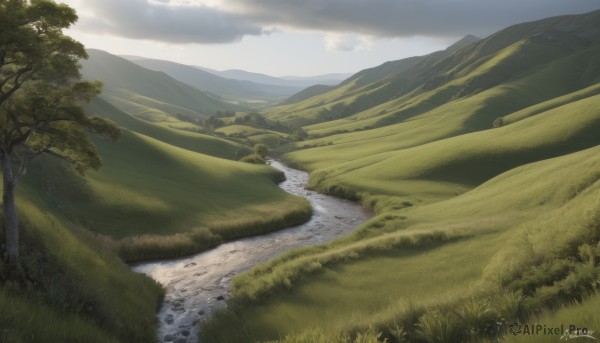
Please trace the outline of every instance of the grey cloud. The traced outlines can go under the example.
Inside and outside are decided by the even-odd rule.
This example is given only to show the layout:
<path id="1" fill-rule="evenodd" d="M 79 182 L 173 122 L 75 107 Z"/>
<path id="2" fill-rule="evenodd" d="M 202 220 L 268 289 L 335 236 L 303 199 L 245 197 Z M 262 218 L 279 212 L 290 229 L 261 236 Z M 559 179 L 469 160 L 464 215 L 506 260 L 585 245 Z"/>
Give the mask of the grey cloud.
<path id="1" fill-rule="evenodd" d="M 428 36 L 455 36 L 469 33 L 485 35 L 512 24 L 568 13 L 582 13 L 600 8 L 600 3 L 596 0 L 505 0 L 499 1 L 477 0 L 304 0 L 229 0 L 265 24 L 280 24 L 298 28 L 339 32 L 350 32 L 374 36 L 395 37 L 403 37 L 419 35 Z"/>
<path id="2" fill-rule="evenodd" d="M 227 12 L 223 10 L 205 6 L 170 6 L 167 0 L 152 3 L 147 0 L 85 0 L 85 6 L 94 12 L 94 17 L 82 17 L 79 25 L 81 29 L 94 32 L 101 32 L 134 39 L 145 39 L 175 43 L 226 43 L 238 41 L 245 35 L 260 35 L 265 33 L 259 25 L 253 23 L 247 18 L 238 14 Z"/>
<path id="3" fill-rule="evenodd" d="M 600 8 L 599 0 L 504 0 L 500 1 L 478 0 L 230 0 L 222 1 L 222 8 L 207 7 L 202 5 L 178 6 L 170 5 L 168 0 L 86 0 L 84 5 L 95 12 L 95 18 L 82 18 L 81 28 L 96 32 L 100 31 L 130 38 L 148 39 L 176 43 L 226 43 L 236 41 L 247 35 L 261 35 L 269 32 L 265 27 L 284 27 L 338 33 L 349 33 L 375 37 L 406 37 L 415 36 L 454 37 L 470 34 L 484 36 L 512 24 L 568 13 L 582 13 Z M 340 42 L 338 49 L 351 49 Z"/>

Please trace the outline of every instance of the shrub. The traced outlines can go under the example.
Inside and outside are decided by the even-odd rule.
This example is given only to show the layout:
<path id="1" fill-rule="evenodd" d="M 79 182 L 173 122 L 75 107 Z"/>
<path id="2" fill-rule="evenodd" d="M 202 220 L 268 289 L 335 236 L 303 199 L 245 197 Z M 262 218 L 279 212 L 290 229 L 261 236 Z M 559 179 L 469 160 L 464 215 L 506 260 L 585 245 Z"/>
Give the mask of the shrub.
<path id="1" fill-rule="evenodd" d="M 489 337 L 493 335 L 496 331 L 496 322 L 499 316 L 497 312 L 493 309 L 487 301 L 483 299 L 469 299 L 457 310 L 458 318 L 460 321 L 460 326 L 465 328 L 467 333 L 471 338 L 482 337 L 484 336 Z"/>
<path id="2" fill-rule="evenodd" d="M 500 318 L 505 320 L 512 321 L 516 321 L 523 318 L 524 314 L 523 295 L 521 291 L 508 291 L 501 294 L 494 298 L 494 309 L 498 314 Z"/>
<path id="3" fill-rule="evenodd" d="M 241 162 L 256 164 L 266 164 L 266 162 L 264 158 L 259 155 L 255 154 L 251 154 L 244 157 L 239 160 Z"/>
<path id="4" fill-rule="evenodd" d="M 429 343 L 441 343 L 464 342 L 464 329 L 461 325 L 460 319 L 452 312 L 443 313 L 436 311 L 431 311 L 425 313 L 420 319 L 417 325 L 417 336 L 425 341 Z"/>

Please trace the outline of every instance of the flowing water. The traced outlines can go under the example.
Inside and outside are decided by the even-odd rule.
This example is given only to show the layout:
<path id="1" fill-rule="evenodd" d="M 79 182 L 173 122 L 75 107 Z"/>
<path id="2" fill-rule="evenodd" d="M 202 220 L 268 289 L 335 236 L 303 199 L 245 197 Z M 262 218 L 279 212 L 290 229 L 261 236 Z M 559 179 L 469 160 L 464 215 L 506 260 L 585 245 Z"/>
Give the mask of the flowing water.
<path id="1" fill-rule="evenodd" d="M 165 287 L 166 295 L 158 314 L 159 322 L 159 337 L 161 342 L 194 343 L 198 341 L 197 333 L 200 322 L 207 319 L 213 310 L 225 306 L 229 294 L 231 279 L 237 274 L 247 271 L 257 264 L 264 262 L 296 247 L 318 244 L 332 240 L 348 233 L 371 217 L 372 213 L 358 204 L 305 189 L 308 179 L 308 173 L 287 167 L 276 161 L 271 161 L 272 166 L 283 171 L 287 180 L 279 184 L 281 188 L 290 193 L 304 197 L 309 200 L 313 209 L 313 215 L 310 221 L 298 226 L 263 235 L 225 243 L 211 250 L 189 257 L 173 260 L 148 262 L 133 266 L 134 271 L 147 274 Z"/>

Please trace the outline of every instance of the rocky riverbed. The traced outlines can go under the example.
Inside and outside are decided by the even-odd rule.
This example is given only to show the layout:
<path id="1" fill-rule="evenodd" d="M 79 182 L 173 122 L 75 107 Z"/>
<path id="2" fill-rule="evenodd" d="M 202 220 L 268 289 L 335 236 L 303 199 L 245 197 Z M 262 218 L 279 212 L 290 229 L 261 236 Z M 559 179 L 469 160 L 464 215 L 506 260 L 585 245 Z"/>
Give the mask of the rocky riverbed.
<path id="1" fill-rule="evenodd" d="M 198 324 L 210 316 L 214 309 L 225 306 L 229 293 L 231 280 L 235 275 L 247 271 L 257 264 L 273 258 L 288 250 L 298 247 L 326 242 L 347 234 L 372 216 L 372 213 L 355 203 L 322 194 L 305 189 L 308 179 L 308 173 L 287 167 L 277 161 L 271 161 L 272 166 L 283 171 L 287 180 L 279 184 L 281 188 L 290 193 L 307 198 L 313 207 L 313 215 L 310 221 L 301 225 L 272 233 L 225 243 L 211 250 L 182 259 L 144 263 L 133 266 L 133 270 L 149 275 L 165 287 L 166 295 L 158 315 L 159 319 L 159 337 L 161 342 L 190 343 L 198 342 Z"/>

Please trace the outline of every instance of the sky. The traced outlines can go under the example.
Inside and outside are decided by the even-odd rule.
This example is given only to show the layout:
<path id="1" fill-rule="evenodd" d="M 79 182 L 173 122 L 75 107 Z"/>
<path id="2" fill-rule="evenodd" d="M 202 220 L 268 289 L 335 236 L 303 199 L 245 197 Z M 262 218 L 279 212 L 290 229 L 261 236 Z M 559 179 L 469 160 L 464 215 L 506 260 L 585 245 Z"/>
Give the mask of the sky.
<path id="1" fill-rule="evenodd" d="M 56 0 L 76 9 L 80 20 L 65 32 L 81 42 L 88 48 L 101 49 L 117 55 L 133 55 L 166 60 L 220 70 L 238 69 L 278 76 L 307 76 L 334 73 L 353 73 L 391 60 L 420 55 L 443 49 L 469 33 L 482 38 L 513 24 L 559 15 L 583 13 L 600 9 L 600 1 L 596 0 L 323 0 Z"/>

